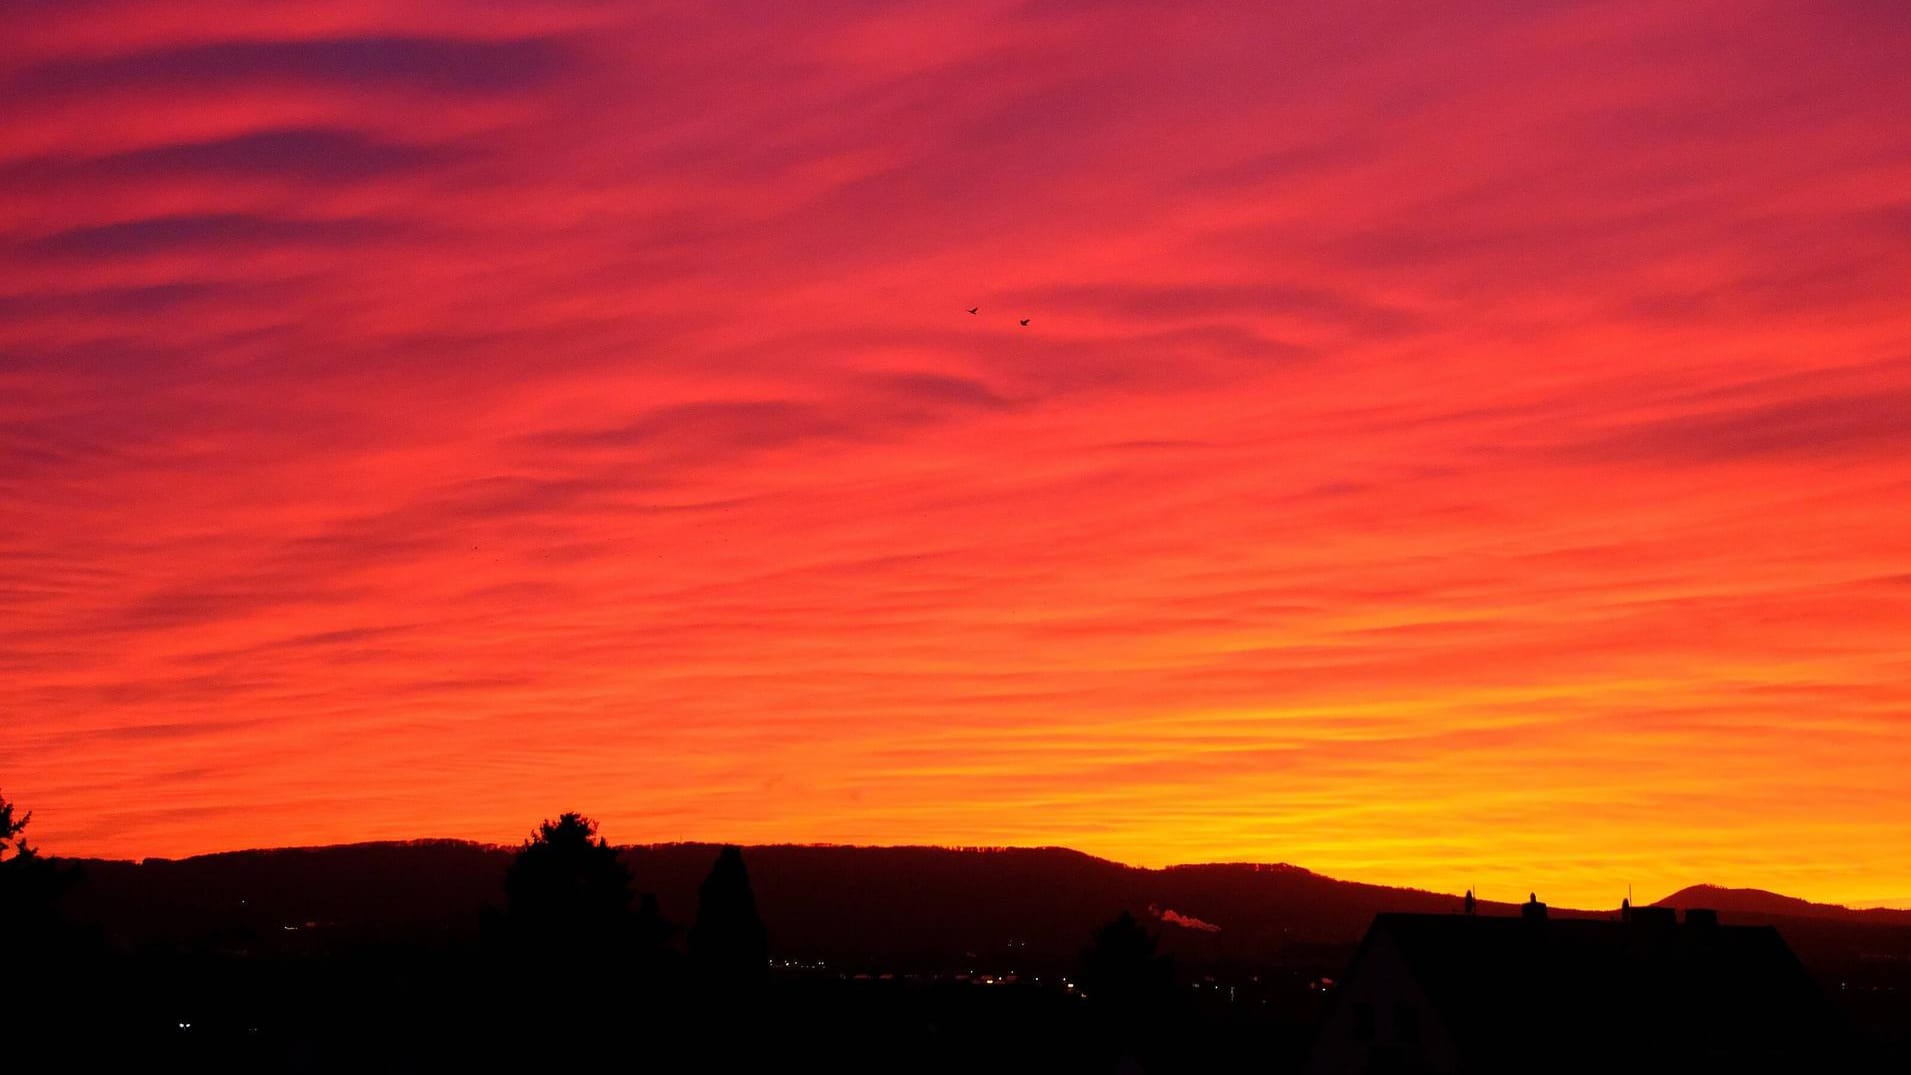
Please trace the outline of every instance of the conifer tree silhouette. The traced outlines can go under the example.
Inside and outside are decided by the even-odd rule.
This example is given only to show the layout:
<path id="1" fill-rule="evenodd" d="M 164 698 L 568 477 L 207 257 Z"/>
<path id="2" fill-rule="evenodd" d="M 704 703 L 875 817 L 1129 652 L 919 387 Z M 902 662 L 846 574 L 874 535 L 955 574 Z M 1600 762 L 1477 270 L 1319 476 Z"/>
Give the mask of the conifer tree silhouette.
<path id="1" fill-rule="evenodd" d="M 15 804 L 0 796 L 0 945 L 0 967 L 8 967 L 25 975 L 37 965 L 41 976 L 60 963 L 69 963 L 73 945 L 78 939 L 70 923 L 64 920 L 61 905 L 66 895 L 82 878 L 76 867 L 42 855 L 25 840 L 24 831 L 32 817 L 32 812 L 20 812 Z"/>
<path id="2" fill-rule="evenodd" d="M 16 806 L 0 793 L 0 862 L 14 858 L 33 858 L 37 852 L 27 844 L 22 834 L 32 815 L 30 811 L 15 819 Z"/>
<path id="3" fill-rule="evenodd" d="M 689 953 L 694 971 L 705 984 L 722 989 L 740 989 L 760 984 L 768 974 L 767 932 L 759 916 L 749 879 L 739 847 L 725 846 L 699 889 L 697 919 L 689 934 Z"/>
<path id="4" fill-rule="evenodd" d="M 1172 959 L 1157 952 L 1157 940 L 1133 915 L 1125 911 L 1093 933 L 1091 945 L 1081 954 L 1081 991 L 1094 1014 L 1097 1033 L 1104 1047 L 1111 1048 L 1124 1064 L 1154 1054 L 1162 1028 L 1171 1021 L 1175 1002 Z"/>

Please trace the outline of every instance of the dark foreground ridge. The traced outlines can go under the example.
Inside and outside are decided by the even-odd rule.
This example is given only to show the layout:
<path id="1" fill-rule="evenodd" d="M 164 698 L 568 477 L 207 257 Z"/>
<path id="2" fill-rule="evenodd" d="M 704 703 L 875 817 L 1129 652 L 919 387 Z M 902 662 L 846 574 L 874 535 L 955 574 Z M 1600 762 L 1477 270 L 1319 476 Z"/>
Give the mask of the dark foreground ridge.
<path id="1" fill-rule="evenodd" d="M 1353 945 L 1378 912 L 1450 912 L 1462 906 L 1459 896 L 1339 880 L 1290 865 L 1208 864 L 1153 869 L 1128 866 L 1063 848 L 970 848 L 763 845 L 742 847 L 760 900 L 776 905 L 779 944 L 845 960 L 972 951 L 1010 936 L 1032 951 L 1071 957 L 1081 944 L 1081 923 L 1128 907 L 1162 927 L 1167 943 L 1184 953 L 1267 957 L 1298 944 Z M 513 849 L 451 839 L 217 853 L 176 860 L 76 860 L 87 878 L 73 905 L 117 935 L 164 938 L 236 916 L 267 927 L 313 921 L 319 929 L 393 933 L 421 929 L 451 934 L 476 925 L 476 907 L 498 902 Z M 1850 943 L 1869 944 L 1911 931 L 1911 910 L 1850 910 L 1757 891 L 1694 886 L 1659 901 L 1660 906 L 1713 908 L 1730 924 L 1782 925 L 1792 945 L 1824 958 Z M 654 893 L 664 908 L 690 906 L 720 844 L 680 843 L 623 847 L 617 852 L 642 891 Z M 1516 915 L 1520 903 L 1481 901 L 1481 914 Z M 1551 909 L 1555 918 L 1611 916 L 1614 910 Z M 1881 932 L 1840 928 L 1875 925 Z"/>
<path id="2" fill-rule="evenodd" d="M 595 1055 L 613 1039 L 635 1067 L 823 1064 L 841 1070 L 1112 1070 L 1123 1057 L 1149 1071 L 1303 1071 L 1371 924 L 1461 919 L 1462 897 L 1336 880 L 1292 866 L 1217 864 L 1144 870 L 1066 850 L 674 844 L 609 848 L 585 819 L 566 814 L 518 849 L 443 840 L 222 853 L 179 860 L 61 862 L 74 879 L 62 898 L 62 919 L 92 954 L 66 977 L 66 996 L 93 998 L 66 1010 L 112 1032 L 82 1039 L 104 1059 L 192 1063 L 208 1070 L 489 1070 L 547 1066 L 560 1054 Z M 1857 912 L 1758 893 L 1759 899 L 1705 899 L 1725 929 L 1753 926 L 1804 965 L 1798 978 L 1839 1013 L 1812 1032 L 1898 1058 L 1911 1015 L 1911 912 Z M 1592 936 L 1620 918 L 1618 910 L 1549 912 L 1556 937 Z M 1473 922 L 1520 924 L 1520 905 L 1479 902 Z M 1474 989 L 1473 1027 L 1502 1008 L 1490 990 Z M 695 1060 L 696 1041 L 750 1054 Z M 1668 985 L 1661 1001 L 1692 1011 L 1704 1005 Z M 1439 966 L 1484 966 L 1480 953 L 1451 952 Z M 524 1035 L 549 1022 L 556 1041 Z"/>

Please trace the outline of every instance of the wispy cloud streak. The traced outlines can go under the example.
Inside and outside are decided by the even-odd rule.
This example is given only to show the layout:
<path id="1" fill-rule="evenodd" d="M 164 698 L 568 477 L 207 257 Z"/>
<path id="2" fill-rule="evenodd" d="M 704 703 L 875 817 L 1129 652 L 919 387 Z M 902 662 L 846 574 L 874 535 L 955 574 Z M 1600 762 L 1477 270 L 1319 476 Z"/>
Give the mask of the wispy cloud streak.
<path id="1" fill-rule="evenodd" d="M 339 4 L 298 17 L 246 2 L 29 4 L 0 49 L 0 394 L 0 770 L 53 851 L 124 856 L 429 833 L 503 839 L 556 808 L 589 809 L 615 838 L 1067 844 L 1134 862 L 1278 859 L 1381 882 L 1533 890 L 1585 904 L 1704 879 L 1851 903 L 1911 890 L 1911 762 L 1910 424 L 1910 21 L 1891 4 L 1476 4 L 1382 17 L 1347 5 L 983 3 L 940 12 L 890 5 Z"/>

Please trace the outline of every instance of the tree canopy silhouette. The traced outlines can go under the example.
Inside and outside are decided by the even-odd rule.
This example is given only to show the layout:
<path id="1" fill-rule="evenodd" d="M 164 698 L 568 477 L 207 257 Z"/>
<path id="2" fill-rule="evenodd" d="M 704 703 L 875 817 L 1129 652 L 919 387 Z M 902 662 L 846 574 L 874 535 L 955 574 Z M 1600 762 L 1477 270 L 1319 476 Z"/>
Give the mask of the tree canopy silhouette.
<path id="1" fill-rule="evenodd" d="M 77 871 L 41 854 L 25 841 L 24 831 L 33 814 L 19 812 L 15 804 L 0 796 L 0 937 L 6 938 L 6 957 L 23 963 L 51 956 L 72 940 L 71 931 L 62 919 L 60 904 L 65 894 L 79 879 Z"/>
<path id="2" fill-rule="evenodd" d="M 1095 930 L 1090 946 L 1082 953 L 1081 986 L 1090 1003 L 1121 1018 L 1132 1018 L 1157 1008 L 1172 997 L 1173 964 L 1171 958 L 1157 953 L 1157 940 L 1131 913 L 1124 911 L 1113 920 Z"/>
<path id="3" fill-rule="evenodd" d="M 553 821 L 545 820 L 524 843 L 506 873 L 507 919 L 517 939 L 553 953 L 578 954 L 587 951 L 611 952 L 627 940 L 630 925 L 631 877 L 615 850 L 598 834 L 596 821 L 570 811 Z"/>
<path id="4" fill-rule="evenodd" d="M 697 918 L 689 934 L 689 954 L 695 971 L 706 984 L 726 988 L 746 987 L 763 981 L 768 975 L 767 932 L 759 916 L 740 848 L 725 846 L 699 889 Z"/>
<path id="5" fill-rule="evenodd" d="M 32 815 L 30 811 L 15 819 L 16 806 L 0 793 L 0 861 L 16 858 L 32 858 L 38 853 L 27 844 L 22 834 Z"/>

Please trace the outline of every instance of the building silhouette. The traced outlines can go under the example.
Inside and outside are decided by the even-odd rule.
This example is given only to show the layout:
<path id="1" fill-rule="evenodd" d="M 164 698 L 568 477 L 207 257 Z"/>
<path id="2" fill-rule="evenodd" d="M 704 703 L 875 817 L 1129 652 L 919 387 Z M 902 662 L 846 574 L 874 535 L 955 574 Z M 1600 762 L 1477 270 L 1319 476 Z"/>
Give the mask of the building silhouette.
<path id="1" fill-rule="evenodd" d="M 1378 1072 L 1553 1072 L 1747 1069 L 1824 1070 L 1825 1050 L 1840 1038 L 1829 1005 L 1773 927 L 1724 926 L 1713 911 L 1691 909 L 1681 923 L 1671 908 L 1630 908 L 1611 918 L 1555 918 L 1535 897 L 1515 916 L 1383 914 L 1374 917 L 1314 1046 L 1307 1071 L 1321 1075 Z"/>

